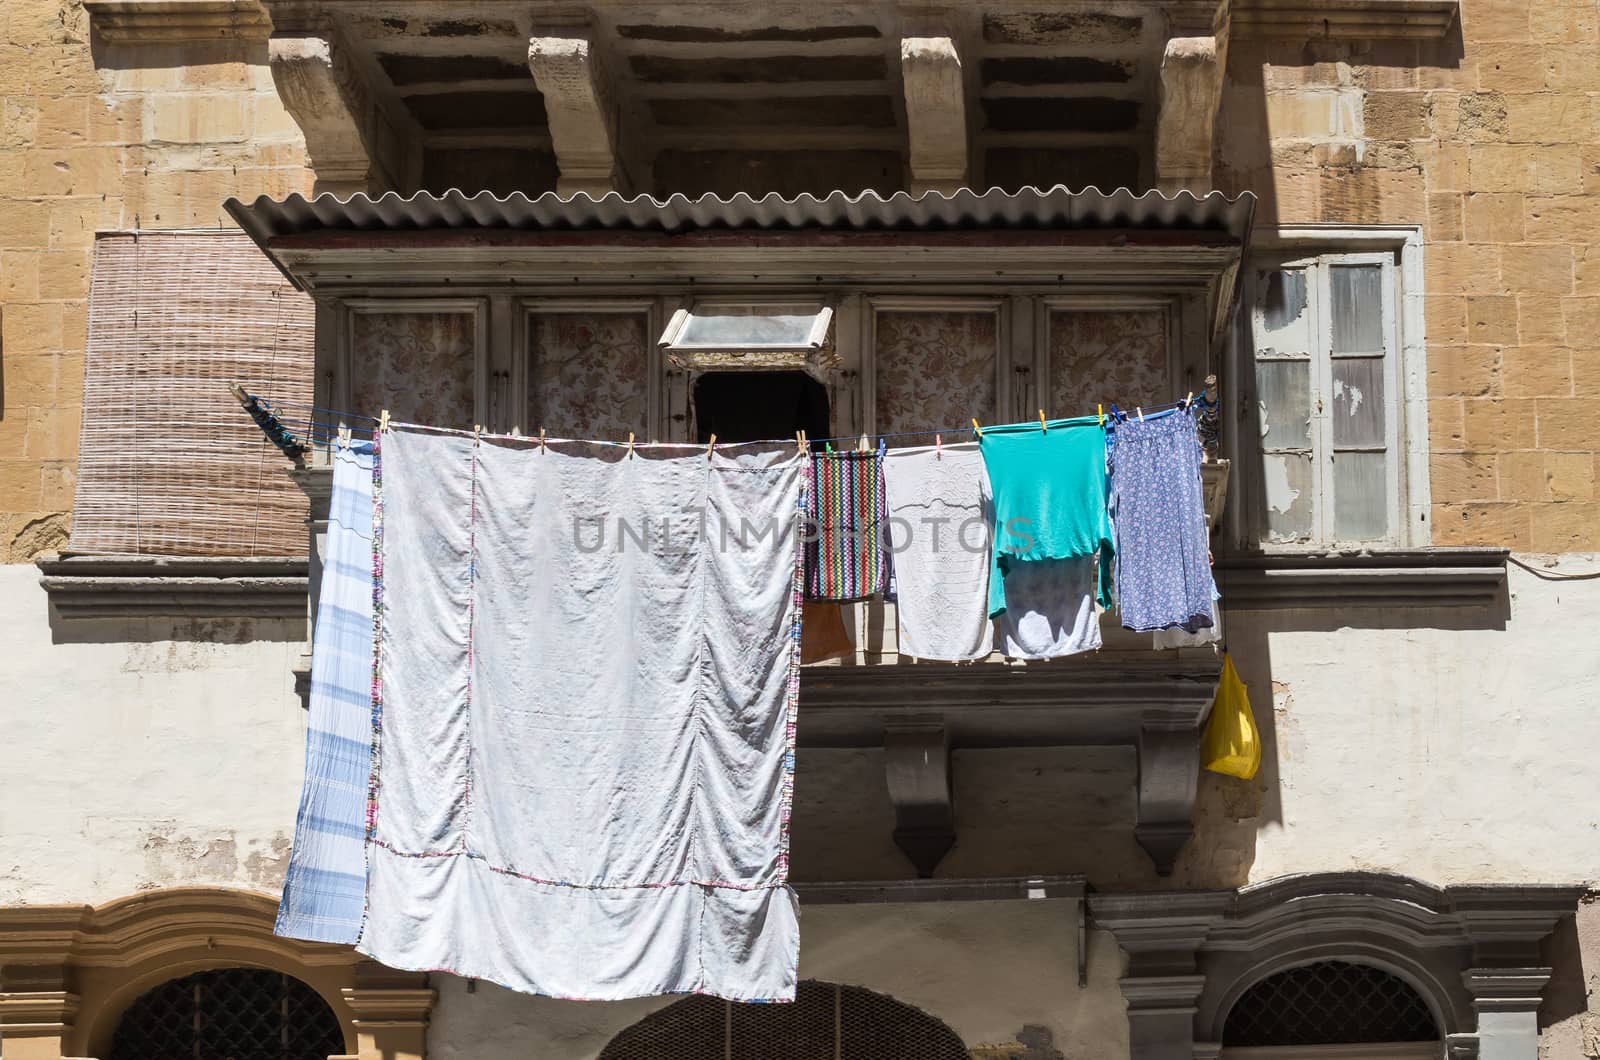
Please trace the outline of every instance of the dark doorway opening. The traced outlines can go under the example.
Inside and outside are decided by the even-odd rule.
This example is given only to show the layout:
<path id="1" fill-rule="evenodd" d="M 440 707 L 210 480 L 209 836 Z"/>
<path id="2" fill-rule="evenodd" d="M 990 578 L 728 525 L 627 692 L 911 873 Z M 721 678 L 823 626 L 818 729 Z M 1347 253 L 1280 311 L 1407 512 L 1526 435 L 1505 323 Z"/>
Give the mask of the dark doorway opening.
<path id="1" fill-rule="evenodd" d="M 697 440 L 705 444 L 714 433 L 720 443 L 776 439 L 792 439 L 797 431 L 804 430 L 810 439 L 829 436 L 829 402 L 825 386 L 801 371 L 729 371 L 704 373 L 694 383 L 692 395 Z"/>

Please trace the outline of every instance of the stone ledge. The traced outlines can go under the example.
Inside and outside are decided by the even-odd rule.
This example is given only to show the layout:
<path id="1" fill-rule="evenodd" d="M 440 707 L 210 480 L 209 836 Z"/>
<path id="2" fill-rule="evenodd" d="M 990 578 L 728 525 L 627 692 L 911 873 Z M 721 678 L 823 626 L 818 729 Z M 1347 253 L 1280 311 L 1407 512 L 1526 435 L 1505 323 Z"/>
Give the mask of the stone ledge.
<path id="1" fill-rule="evenodd" d="M 1446 36 L 1458 18 L 1458 0 L 1236 0 L 1231 9 L 1230 31 L 1239 38 L 1348 39 L 1438 39 Z"/>
<path id="2" fill-rule="evenodd" d="M 42 575 L 40 581 L 58 615 L 64 620 L 155 617 L 235 617 L 304 619 L 307 610 L 308 564 L 305 558 L 191 558 L 148 556 L 45 556 L 35 562 Z"/>
<path id="3" fill-rule="evenodd" d="M 1499 548 L 1434 548 L 1426 549 L 1336 553 L 1294 553 L 1252 554 L 1220 558 L 1214 567 L 1225 611 L 1303 609 L 1425 607 L 1430 608 L 1492 607 L 1501 600 L 1505 589 L 1508 550 Z"/>
<path id="4" fill-rule="evenodd" d="M 93 31 L 104 41 L 115 44 L 157 43 L 233 39 L 265 39 L 273 30 L 270 19 L 257 0 L 84 0 Z"/>

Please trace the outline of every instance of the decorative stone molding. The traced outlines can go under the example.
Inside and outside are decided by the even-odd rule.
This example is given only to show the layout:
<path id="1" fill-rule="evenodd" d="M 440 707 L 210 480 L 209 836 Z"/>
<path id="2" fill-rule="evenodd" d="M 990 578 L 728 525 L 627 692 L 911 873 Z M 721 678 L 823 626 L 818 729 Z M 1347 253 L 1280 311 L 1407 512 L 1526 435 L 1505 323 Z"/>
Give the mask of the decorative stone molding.
<path id="1" fill-rule="evenodd" d="M 884 741 L 886 781 L 896 817 L 893 841 L 912 862 L 921 878 L 931 878 L 938 863 L 954 844 L 956 834 L 950 787 L 948 735 L 941 719 L 892 721 L 885 728 Z"/>
<path id="2" fill-rule="evenodd" d="M 1313 961 L 1338 959 L 1381 966 L 1412 983 L 1437 1015 L 1456 1055 L 1470 1056 L 1481 1039 L 1485 1055 L 1515 1060 L 1535 1060 L 1537 1053 L 1536 1011 L 1551 969 L 1504 959 L 1534 953 L 1559 920 L 1573 914 L 1585 889 L 1575 886 L 1461 886 L 1440 888 L 1393 874 L 1350 872 L 1295 875 L 1229 892 L 1156 892 L 1092 896 L 1089 907 L 1096 924 L 1113 932 L 1130 960 L 1122 991 L 1129 1000 L 1130 1032 L 1144 1020 L 1135 1060 L 1197 1057 L 1221 1039 L 1229 1010 L 1247 989 L 1270 974 Z M 1188 1024 L 1170 1017 L 1187 1003 L 1179 979 L 1199 975 Z"/>
<path id="3" fill-rule="evenodd" d="M 1261 610 L 1372 607 L 1488 608 L 1499 605 L 1505 596 L 1507 550 L 1498 548 L 1434 548 L 1352 553 L 1293 553 L 1228 556 L 1219 558 L 1214 569 L 1228 610 Z"/>
<path id="4" fill-rule="evenodd" d="M 907 36 L 901 40 L 901 66 L 909 146 L 910 193 L 917 196 L 932 190 L 951 195 L 968 183 L 968 140 L 964 73 L 956 42 L 951 36 Z"/>
<path id="5" fill-rule="evenodd" d="M 1189 711 L 1149 711 L 1140 728 L 1137 743 L 1138 779 L 1135 839 L 1151 858 L 1160 876 L 1170 875 L 1180 852 L 1193 834 L 1193 817 L 1198 788 L 1200 738 L 1199 717 Z"/>
<path id="6" fill-rule="evenodd" d="M 306 559 L 293 557 L 218 558 L 71 556 L 46 555 L 35 562 L 42 575 L 40 581 L 59 617 L 65 620 L 160 617 L 210 618 L 231 617 L 286 619 L 304 618 L 308 580 Z"/>
<path id="7" fill-rule="evenodd" d="M 618 155 L 618 117 L 592 32 L 564 29 L 561 33 L 530 38 L 527 65 L 543 98 L 558 169 L 557 194 L 567 197 L 583 192 L 594 198 L 621 189 Z"/>
<path id="8" fill-rule="evenodd" d="M 97 906 L 35 906 L 0 910 L 0 1033 L 6 1038 L 7 1060 L 58 1060 L 63 1057 L 106 1055 L 120 1017 L 141 994 L 163 982 L 201 970 L 242 966 L 268 968 L 294 976 L 322 995 L 344 1028 L 347 1054 L 357 1060 L 422 1060 L 424 1031 L 435 995 L 423 974 L 396 972 L 369 961 L 349 947 L 297 941 L 273 935 L 276 899 L 249 891 L 203 888 L 179 888 L 146 893 Z"/>
<path id="9" fill-rule="evenodd" d="M 89 14 L 93 33 L 108 44 L 151 44 L 217 40 L 258 40 L 269 36 L 272 27 L 270 19 L 257 0 L 85 0 L 84 7 Z"/>
<path id="10" fill-rule="evenodd" d="M 1174 37 L 1167 41 L 1160 69 L 1160 95 L 1156 137 L 1156 167 L 1159 190 L 1171 194 L 1185 189 L 1201 195 L 1212 190 L 1211 169 L 1214 135 L 1226 60 L 1226 35 Z"/>
<path id="11" fill-rule="evenodd" d="M 1231 28 L 1241 38 L 1337 39 L 1341 40 L 1406 39 L 1435 40 L 1446 36 L 1458 19 L 1459 0 L 1234 0 L 1231 6 Z"/>
<path id="12" fill-rule="evenodd" d="M 308 157 L 316 175 L 316 194 L 330 193 L 342 197 L 371 189 L 375 183 L 382 183 L 368 138 L 368 124 L 372 107 L 365 88 L 332 32 L 295 34 L 275 33 L 269 40 L 269 64 L 280 99 L 305 136 Z"/>

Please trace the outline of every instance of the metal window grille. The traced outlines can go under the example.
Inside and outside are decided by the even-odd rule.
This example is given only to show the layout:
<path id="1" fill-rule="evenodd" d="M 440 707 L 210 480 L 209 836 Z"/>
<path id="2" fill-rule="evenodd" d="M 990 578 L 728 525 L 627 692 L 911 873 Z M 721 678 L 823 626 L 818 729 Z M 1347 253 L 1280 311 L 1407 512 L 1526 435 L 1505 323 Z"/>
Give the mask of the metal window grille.
<path id="1" fill-rule="evenodd" d="M 810 1060 L 969 1060 L 970 1054 L 955 1032 L 932 1016 L 892 998 L 856 987 L 808 980 L 799 984 L 794 1004 L 740 1004 L 707 997 L 687 998 L 655 1013 L 622 1032 L 607 1045 L 599 1060 Z"/>
<path id="2" fill-rule="evenodd" d="M 1322 961 L 1292 968 L 1263 979 L 1244 993 L 1229 1012 L 1224 1031 L 1224 1045 L 1235 1047 L 1260 1046 L 1291 1046 L 1438 1041 L 1440 1034 L 1431 1011 L 1413 987 L 1400 978 L 1376 967 L 1340 961 Z"/>
<path id="3" fill-rule="evenodd" d="M 123 1016 L 114 1035 L 109 1060 L 325 1060 L 329 1055 L 344 1053 L 344 1036 L 333 1011 L 313 989 L 294 978 L 271 970 L 238 968 L 195 973 L 163 984 L 140 996 Z"/>

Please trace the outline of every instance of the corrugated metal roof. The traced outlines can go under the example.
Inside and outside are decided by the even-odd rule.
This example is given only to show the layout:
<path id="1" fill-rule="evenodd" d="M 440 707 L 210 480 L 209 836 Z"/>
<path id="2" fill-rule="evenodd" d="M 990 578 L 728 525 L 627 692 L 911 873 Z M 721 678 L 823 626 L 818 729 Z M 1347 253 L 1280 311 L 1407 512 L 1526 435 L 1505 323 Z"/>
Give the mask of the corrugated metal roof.
<path id="1" fill-rule="evenodd" d="M 821 198 L 806 194 L 786 199 L 774 193 L 756 199 L 742 192 L 726 198 L 707 195 L 694 200 L 677 193 L 662 201 L 646 195 L 629 198 L 614 192 L 595 198 L 581 192 L 567 199 L 549 192 L 532 199 L 519 192 L 502 198 L 485 191 L 469 196 L 454 190 L 439 194 L 420 192 L 407 198 L 390 192 L 375 199 L 361 193 L 344 200 L 327 194 L 308 200 L 296 193 L 279 202 L 262 196 L 249 204 L 230 198 L 224 207 L 261 247 L 277 237 L 319 232 L 458 230 L 610 230 L 673 233 L 722 229 L 781 231 L 822 230 L 1105 229 L 1169 229 L 1223 233 L 1241 242 L 1247 237 L 1256 199 L 1248 192 L 1232 199 L 1216 191 L 1199 197 L 1185 190 L 1170 196 L 1157 192 L 1071 190 L 1059 185 L 1048 189 L 931 192 L 916 197 L 901 191 L 884 198 L 871 190 L 854 196 L 837 191 Z"/>

